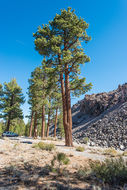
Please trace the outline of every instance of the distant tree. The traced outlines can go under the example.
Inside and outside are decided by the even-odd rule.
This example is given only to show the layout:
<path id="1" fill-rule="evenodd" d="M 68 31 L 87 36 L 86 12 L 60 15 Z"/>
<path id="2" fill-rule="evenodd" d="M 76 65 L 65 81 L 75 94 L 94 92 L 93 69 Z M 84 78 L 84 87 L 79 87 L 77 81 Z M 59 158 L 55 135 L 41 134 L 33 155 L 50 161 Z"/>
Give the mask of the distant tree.
<path id="1" fill-rule="evenodd" d="M 65 133 L 63 124 L 62 120 L 63 118 L 63 114 L 61 110 L 58 116 L 58 133 L 61 138 L 65 137 Z"/>
<path id="2" fill-rule="evenodd" d="M 15 119 L 23 119 L 23 113 L 21 108 L 20 107 L 22 103 L 23 105 L 24 101 L 24 97 L 22 93 L 22 89 L 18 85 L 16 81 L 16 79 L 12 79 L 9 83 L 4 82 L 4 87 L 3 91 L 4 97 L 3 95 L 1 102 L 2 100 L 2 114 L 1 116 L 6 122 L 7 123 L 6 130 L 9 131 L 11 122 Z"/>
<path id="3" fill-rule="evenodd" d="M 32 120 L 34 116 L 34 130 L 36 130 L 34 133 L 36 137 L 37 132 L 37 121 L 39 113 L 41 113 L 42 122 L 41 135 L 42 139 L 45 135 L 45 105 L 48 104 L 48 99 L 47 101 L 48 94 L 47 87 L 48 83 L 48 79 L 46 73 L 44 65 L 45 65 L 44 62 L 46 60 L 43 60 L 43 66 L 37 67 L 31 74 L 31 78 L 29 80 L 29 93 L 28 91 L 29 99 L 29 103 L 31 106 L 31 124 L 31 128 L 32 128 L 33 121 Z M 33 113 L 33 117 L 32 115 Z M 31 129 L 29 130 L 31 131 Z"/>
<path id="4" fill-rule="evenodd" d="M 0 86 L 0 116 L 1 118 L 2 105 L 2 98 L 4 94 L 3 91 L 3 87 L 1 83 Z"/>
<path id="5" fill-rule="evenodd" d="M 18 119 L 13 119 L 10 125 L 10 131 L 11 131 L 18 134 L 18 135 L 23 136 L 28 136 L 27 133 L 26 125 L 25 124 L 23 119 L 22 119 L 16 118 Z"/>
<path id="6" fill-rule="evenodd" d="M 0 86 L 0 99 L 1 101 L 1 97 L 3 96 L 3 88 L 1 83 Z"/>
<path id="7" fill-rule="evenodd" d="M 54 112 L 54 137 L 56 137 L 56 132 L 58 120 L 58 113 L 59 115 L 62 111 L 61 112 L 62 104 L 62 97 L 60 92 L 60 88 L 57 86 L 56 85 L 56 89 L 53 94 L 52 101 L 52 108 Z"/>
<path id="8" fill-rule="evenodd" d="M 0 137 L 1 135 L 5 130 L 6 126 L 5 127 L 5 123 L 2 119 L 2 121 L 0 121 Z"/>
<path id="9" fill-rule="evenodd" d="M 32 132 L 34 120 L 34 111 L 32 109 L 31 114 L 31 120 L 29 130 L 29 137 L 32 137 Z"/>
<path id="10" fill-rule="evenodd" d="M 34 35 L 35 39 L 35 47 L 38 52 L 47 59 L 47 66 L 49 66 L 49 60 L 50 62 L 50 67 L 55 68 L 54 77 L 56 73 L 59 77 L 59 81 L 61 85 L 62 100 L 63 106 L 63 122 L 65 133 L 65 146 L 73 146 L 72 137 L 72 125 L 71 102 L 71 98 L 70 94 L 71 92 L 75 95 L 80 95 L 86 92 L 91 89 L 92 83 L 86 84 L 85 78 L 79 78 L 80 70 L 80 65 L 90 61 L 90 59 L 84 52 L 82 46 L 82 42 L 88 42 L 91 38 L 87 35 L 86 30 L 89 26 L 82 18 L 78 18 L 74 12 L 75 11 L 71 11 L 71 8 L 66 9 L 68 10 L 63 9 L 60 14 L 56 14 L 53 20 L 48 23 L 50 24 L 43 25 L 39 27 L 37 31 Z"/>
<path id="11" fill-rule="evenodd" d="M 40 108 L 41 107 L 37 105 L 39 105 L 39 101 L 37 93 L 38 93 L 38 88 L 36 87 L 37 79 L 35 79 L 37 71 L 37 67 L 31 74 L 31 78 L 29 79 L 29 83 L 28 94 L 29 98 L 28 102 L 30 105 L 30 120 L 31 118 L 29 133 L 30 138 L 32 135 L 32 131 L 34 135 L 34 138 L 38 137 L 37 136 L 37 112 Z M 34 125 L 34 130 L 33 128 Z"/>

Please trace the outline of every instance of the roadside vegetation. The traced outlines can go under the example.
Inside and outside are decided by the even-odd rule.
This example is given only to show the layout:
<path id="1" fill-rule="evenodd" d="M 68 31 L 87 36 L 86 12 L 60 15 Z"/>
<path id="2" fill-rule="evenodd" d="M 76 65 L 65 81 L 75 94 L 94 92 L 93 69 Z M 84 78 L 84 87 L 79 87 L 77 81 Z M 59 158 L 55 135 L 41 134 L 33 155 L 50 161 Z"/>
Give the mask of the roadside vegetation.
<path id="1" fill-rule="evenodd" d="M 79 147 L 76 147 L 76 151 L 82 152 L 86 149 L 85 148 L 81 146 L 77 146 Z"/>
<path id="2" fill-rule="evenodd" d="M 89 178 L 90 180 L 94 179 L 99 182 L 103 181 L 101 182 L 105 184 L 107 184 L 106 183 L 113 186 L 119 185 L 120 186 L 124 186 L 125 183 L 126 185 L 127 179 L 127 161 L 126 161 L 121 157 L 119 158 L 111 159 L 107 159 L 103 162 L 98 162 L 100 161 L 94 162 L 90 162 L 89 167 L 89 168 L 84 167 L 84 168 L 79 169 L 78 174 L 81 179 L 85 180 Z"/>
<path id="3" fill-rule="evenodd" d="M 55 149 L 55 145 L 52 143 L 48 144 L 43 142 L 39 142 L 38 144 L 34 144 L 33 147 L 34 148 L 40 148 L 42 150 L 51 151 Z"/>

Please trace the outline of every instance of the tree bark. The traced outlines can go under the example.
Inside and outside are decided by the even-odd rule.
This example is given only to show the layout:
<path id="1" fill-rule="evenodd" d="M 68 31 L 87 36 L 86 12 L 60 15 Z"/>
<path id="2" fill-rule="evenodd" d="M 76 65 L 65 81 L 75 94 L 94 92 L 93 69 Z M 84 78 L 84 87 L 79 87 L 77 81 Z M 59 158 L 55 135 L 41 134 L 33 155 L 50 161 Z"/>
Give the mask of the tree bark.
<path id="1" fill-rule="evenodd" d="M 57 123 L 57 114 L 58 108 L 56 108 L 56 109 L 55 122 L 54 133 L 54 137 L 56 137 L 56 133 Z"/>
<path id="2" fill-rule="evenodd" d="M 68 128 L 67 121 L 67 111 L 66 104 L 65 89 L 64 84 L 63 73 L 60 73 L 60 78 L 61 86 L 62 100 L 63 105 L 62 103 L 63 107 L 63 123 L 65 135 L 65 145 L 67 146 L 68 139 L 66 138 L 68 138 L 67 133 Z"/>
<path id="3" fill-rule="evenodd" d="M 44 138 L 45 134 L 45 105 L 43 105 L 42 108 L 42 125 L 41 134 L 41 138 Z"/>
<path id="4" fill-rule="evenodd" d="M 37 138 L 37 112 L 35 112 L 34 121 L 34 138 Z"/>
<path id="5" fill-rule="evenodd" d="M 47 128 L 46 137 L 50 136 L 49 135 L 49 131 L 50 121 L 50 113 L 51 111 L 49 107 L 48 118 Z"/>
<path id="6" fill-rule="evenodd" d="M 30 128 L 29 133 L 29 137 L 32 137 L 32 132 L 33 124 L 34 116 L 34 112 L 32 110 L 31 119 Z"/>
<path id="7" fill-rule="evenodd" d="M 72 135 L 72 119 L 71 104 L 70 89 L 69 78 L 68 69 L 68 65 L 66 65 L 65 72 L 65 93 L 66 97 L 65 95 L 66 99 L 67 114 L 67 115 L 68 130 L 67 131 L 67 146 L 73 146 Z"/>
<path id="8" fill-rule="evenodd" d="M 6 131 L 9 131 L 11 118 L 11 112 L 9 112 L 8 120 L 7 125 Z M 12 94 L 10 103 L 10 107 L 12 107 L 13 106 L 14 94 Z"/>
<path id="9" fill-rule="evenodd" d="M 10 115 L 8 118 L 6 131 L 9 131 L 10 125 Z"/>

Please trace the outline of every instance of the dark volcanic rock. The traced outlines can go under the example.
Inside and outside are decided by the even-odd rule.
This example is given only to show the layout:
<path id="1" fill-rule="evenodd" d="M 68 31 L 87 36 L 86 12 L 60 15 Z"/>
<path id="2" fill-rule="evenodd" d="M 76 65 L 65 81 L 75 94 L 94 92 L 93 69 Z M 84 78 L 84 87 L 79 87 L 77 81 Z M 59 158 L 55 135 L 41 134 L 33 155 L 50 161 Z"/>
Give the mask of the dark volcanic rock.
<path id="1" fill-rule="evenodd" d="M 74 138 L 78 140 L 79 142 L 83 142 L 83 137 L 88 137 L 92 143 L 101 146 L 118 148 L 123 150 L 127 149 L 127 84 L 125 84 L 121 86 L 119 85 L 118 89 L 108 93 L 103 93 L 90 95 L 86 95 L 84 99 L 78 103 L 76 107 L 76 112 L 74 108 L 73 111 L 73 123 L 74 121 L 73 134 Z"/>
<path id="2" fill-rule="evenodd" d="M 123 103 L 127 101 L 127 84 L 123 84 L 125 85 L 119 85 L 117 90 L 112 91 L 108 93 L 105 92 L 103 93 L 94 94 L 90 95 L 86 95 L 84 99 L 81 103 L 80 111 L 86 114 L 88 114 L 96 116 L 100 115 L 102 113 L 109 108 L 114 106 L 115 105 L 119 103 Z"/>

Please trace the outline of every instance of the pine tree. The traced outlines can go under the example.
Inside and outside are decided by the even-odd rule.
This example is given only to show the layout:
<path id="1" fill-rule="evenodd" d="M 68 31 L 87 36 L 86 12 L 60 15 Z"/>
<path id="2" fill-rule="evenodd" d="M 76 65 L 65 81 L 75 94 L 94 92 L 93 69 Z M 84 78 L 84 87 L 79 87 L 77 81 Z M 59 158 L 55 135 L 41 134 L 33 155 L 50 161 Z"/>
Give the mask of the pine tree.
<path id="1" fill-rule="evenodd" d="M 1 114 L 2 108 L 2 98 L 4 94 L 3 93 L 3 87 L 1 83 L 0 86 L 0 118 L 3 116 L 1 115 L 2 113 Z"/>
<path id="2" fill-rule="evenodd" d="M 15 133 L 16 133 L 21 136 L 25 135 L 26 137 L 27 135 L 25 124 L 23 120 L 24 119 L 15 118 L 17 119 L 13 119 L 10 125 L 10 130 Z"/>
<path id="3" fill-rule="evenodd" d="M 57 85 L 56 88 L 56 90 L 54 91 L 52 99 L 53 99 L 52 102 L 52 108 L 54 112 L 54 137 L 56 137 L 56 132 L 58 120 L 58 114 L 60 114 L 62 106 L 62 99 L 60 91 L 60 89 Z"/>
<path id="4" fill-rule="evenodd" d="M 85 78 L 79 79 L 80 69 L 80 65 L 90 61 L 90 59 L 84 52 L 82 47 L 82 43 L 90 41 L 91 38 L 87 35 L 86 30 L 89 25 L 81 18 L 77 17 L 74 11 L 71 11 L 71 8 L 61 10 L 61 14 L 57 14 L 52 21 L 50 21 L 48 25 L 42 25 L 42 27 L 39 27 L 37 31 L 34 35 L 35 39 L 35 47 L 38 52 L 48 60 L 50 60 L 51 67 L 56 69 L 56 72 L 59 76 L 59 80 L 61 85 L 61 89 L 63 106 L 63 121 L 65 133 L 65 146 L 73 146 L 72 137 L 72 124 L 71 103 L 71 98 L 70 94 L 72 89 L 73 94 L 79 95 L 83 92 L 87 91 L 91 88 L 92 84 L 85 85 Z M 71 83 L 74 86 L 71 90 Z"/>
<path id="5" fill-rule="evenodd" d="M 1 97 L 3 96 L 3 88 L 1 83 L 0 86 L 0 99 L 1 101 Z"/>
<path id="6" fill-rule="evenodd" d="M 31 78 L 29 80 L 29 94 L 28 92 L 29 98 L 29 103 L 31 106 L 31 128 L 32 128 L 33 121 L 32 121 L 34 116 L 34 127 L 35 125 L 36 127 L 33 128 L 35 129 L 37 128 L 37 121 L 39 113 L 41 113 L 42 122 L 41 135 L 42 139 L 45 135 L 45 108 L 47 103 L 48 105 L 48 99 L 47 101 L 48 94 L 48 90 L 47 86 L 48 84 L 48 80 L 47 75 L 45 69 L 45 60 L 43 60 L 43 66 L 37 67 L 31 74 Z M 34 115 L 33 117 L 32 115 L 33 113 Z M 32 129 L 30 129 L 31 132 Z M 35 131 L 34 134 L 36 134 Z"/>
<path id="7" fill-rule="evenodd" d="M 32 132 L 34 119 L 34 111 L 31 111 L 31 119 L 29 132 L 29 137 L 32 137 Z"/>
<path id="8" fill-rule="evenodd" d="M 4 96 L 2 98 L 2 117 L 7 123 L 7 125 L 6 130 L 9 131 L 10 125 L 13 120 L 19 118 L 19 119 L 23 119 L 23 115 L 22 110 L 20 107 L 24 102 L 24 97 L 22 93 L 22 89 L 18 85 L 16 81 L 16 79 L 12 79 L 9 83 L 6 83 L 5 81 L 4 86 L 3 92 Z"/>

